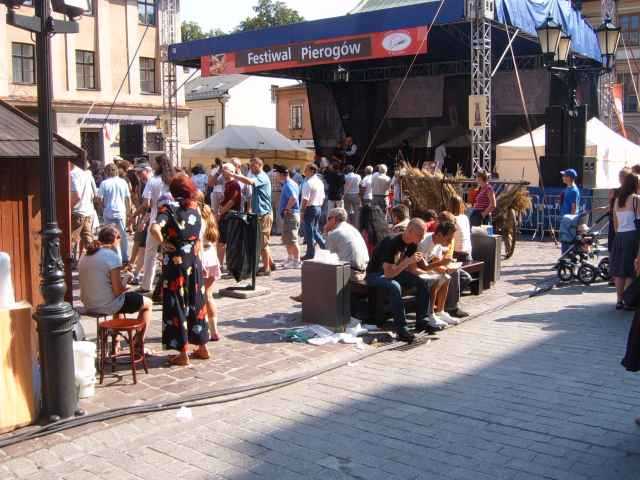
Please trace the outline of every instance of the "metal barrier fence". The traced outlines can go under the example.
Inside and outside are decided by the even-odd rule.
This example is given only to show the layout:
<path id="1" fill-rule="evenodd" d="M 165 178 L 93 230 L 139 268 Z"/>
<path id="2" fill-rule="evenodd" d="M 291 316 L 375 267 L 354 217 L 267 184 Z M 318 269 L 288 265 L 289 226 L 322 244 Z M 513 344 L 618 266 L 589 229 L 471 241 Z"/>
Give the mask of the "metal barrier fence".
<path id="1" fill-rule="evenodd" d="M 560 195 L 546 195 L 543 202 L 540 195 L 530 194 L 533 205 L 532 209 L 527 215 L 522 218 L 521 225 L 521 233 L 527 232 L 532 234 L 532 239 L 542 238 L 553 229 L 555 232 L 559 232 L 561 218 L 560 211 Z M 581 196 L 580 211 L 590 211 L 592 206 L 592 196 Z M 588 220 L 591 223 L 591 214 Z"/>

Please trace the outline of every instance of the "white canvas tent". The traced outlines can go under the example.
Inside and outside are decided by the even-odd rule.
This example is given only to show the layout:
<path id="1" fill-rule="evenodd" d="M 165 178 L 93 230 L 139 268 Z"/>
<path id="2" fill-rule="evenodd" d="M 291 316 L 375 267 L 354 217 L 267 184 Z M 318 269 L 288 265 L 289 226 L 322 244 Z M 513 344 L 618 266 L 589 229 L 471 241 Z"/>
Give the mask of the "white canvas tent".
<path id="1" fill-rule="evenodd" d="M 615 188 L 618 184 L 618 174 L 620 169 L 640 162 L 640 147 L 610 129 L 597 118 L 593 118 L 587 124 L 586 156 L 597 158 L 595 187 L 600 188 Z M 539 177 L 529 133 L 504 143 L 497 146 L 496 157 L 496 168 L 501 180 L 517 181 L 524 180 L 530 182 L 532 186 L 539 186 Z M 545 148 L 545 126 L 543 125 L 532 132 L 538 156 L 543 156 Z"/>
<path id="2" fill-rule="evenodd" d="M 215 158 L 228 159 L 234 157 L 246 160 L 255 155 L 261 158 L 267 163 L 271 164 L 276 163 L 290 167 L 301 166 L 305 163 L 313 160 L 314 156 L 313 152 L 304 148 L 284 136 L 274 129 L 261 127 L 230 125 L 209 138 L 188 147 L 183 148 L 183 164 L 187 167 L 201 163 L 206 166 L 212 164 Z"/>

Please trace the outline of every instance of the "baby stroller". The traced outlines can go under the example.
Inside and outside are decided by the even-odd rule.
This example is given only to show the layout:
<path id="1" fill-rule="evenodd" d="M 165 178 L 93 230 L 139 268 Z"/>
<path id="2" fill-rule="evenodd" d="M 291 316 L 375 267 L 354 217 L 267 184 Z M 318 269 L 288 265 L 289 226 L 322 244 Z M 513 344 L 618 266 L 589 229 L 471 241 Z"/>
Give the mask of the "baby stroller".
<path id="1" fill-rule="evenodd" d="M 602 255 L 607 252 L 607 248 L 601 245 L 598 241 L 606 239 L 609 219 L 608 213 L 599 218 L 589 229 L 586 222 L 592 212 L 586 211 L 576 215 L 566 215 L 562 218 L 560 228 L 560 240 L 562 247 L 562 254 L 555 266 L 558 276 L 561 281 L 567 282 L 575 278 L 587 285 L 591 284 L 600 278 L 608 282 L 610 278 L 608 257 Z"/>

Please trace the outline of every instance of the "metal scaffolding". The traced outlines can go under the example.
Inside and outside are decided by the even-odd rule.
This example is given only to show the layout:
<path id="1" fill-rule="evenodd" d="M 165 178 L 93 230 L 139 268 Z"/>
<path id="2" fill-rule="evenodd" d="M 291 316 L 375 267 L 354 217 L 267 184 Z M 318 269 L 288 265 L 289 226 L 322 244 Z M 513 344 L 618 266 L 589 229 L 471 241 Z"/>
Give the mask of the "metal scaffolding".
<path id="1" fill-rule="evenodd" d="M 495 14 L 494 0 L 467 0 L 467 17 L 471 23 L 471 95 L 484 97 L 484 108 L 479 114 L 484 117 L 478 120 L 478 126 L 471 126 L 472 146 L 472 169 L 474 174 L 480 170 L 490 172 L 492 163 L 491 104 L 492 83 L 491 79 L 492 67 L 492 28 L 491 23 Z"/>
<path id="2" fill-rule="evenodd" d="M 180 166 L 178 128 L 177 65 L 168 61 L 168 51 L 169 45 L 178 43 L 179 39 L 178 27 L 178 0 L 160 0 L 159 7 L 160 30 L 159 34 L 162 69 L 162 80 L 163 114 L 162 119 L 165 141 L 165 151 L 173 165 Z"/>

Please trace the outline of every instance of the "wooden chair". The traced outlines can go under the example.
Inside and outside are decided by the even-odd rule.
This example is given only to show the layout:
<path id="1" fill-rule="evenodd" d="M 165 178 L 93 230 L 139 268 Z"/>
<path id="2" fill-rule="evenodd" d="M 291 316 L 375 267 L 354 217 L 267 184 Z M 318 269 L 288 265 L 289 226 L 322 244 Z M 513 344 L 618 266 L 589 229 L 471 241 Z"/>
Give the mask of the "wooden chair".
<path id="1" fill-rule="evenodd" d="M 103 384 L 105 365 L 108 357 L 111 364 L 112 373 L 115 372 L 118 358 L 128 358 L 128 362 L 131 366 L 133 379 L 133 383 L 137 385 L 136 364 L 142 363 L 145 373 L 149 374 L 144 351 L 144 339 L 140 336 L 138 340 L 138 345 L 134 345 L 134 339 L 137 334 L 141 334 L 144 330 L 146 324 L 142 321 L 127 319 L 126 316 L 121 314 L 118 319 L 100 322 L 98 326 L 98 342 L 100 354 L 99 361 L 100 383 Z M 116 353 L 116 343 L 119 335 L 123 336 L 128 341 L 128 351 Z M 108 348 L 109 339 L 111 339 L 110 349 Z"/>

